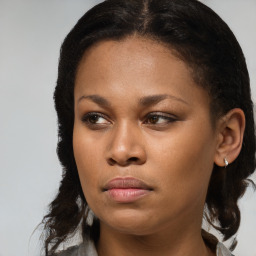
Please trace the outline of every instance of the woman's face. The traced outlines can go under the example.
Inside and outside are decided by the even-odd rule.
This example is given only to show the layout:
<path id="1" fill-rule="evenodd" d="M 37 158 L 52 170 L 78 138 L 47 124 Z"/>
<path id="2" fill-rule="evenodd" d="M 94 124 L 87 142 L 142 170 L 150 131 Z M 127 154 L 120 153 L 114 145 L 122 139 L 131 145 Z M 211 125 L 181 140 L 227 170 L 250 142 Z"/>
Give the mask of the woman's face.
<path id="1" fill-rule="evenodd" d="M 209 108 L 210 101 L 207 92 L 195 84 L 187 67 L 184 62 L 178 59 L 165 47 L 153 41 L 136 37 L 131 37 L 121 41 L 106 41 L 99 43 L 86 52 L 79 66 L 75 84 L 75 116 L 73 136 L 74 153 L 81 183 L 85 197 L 90 207 L 100 220 L 101 224 L 120 232 L 141 235 L 150 234 L 169 227 L 201 226 L 202 215 L 208 184 L 213 166 L 217 142 L 217 136 L 211 124 Z"/>

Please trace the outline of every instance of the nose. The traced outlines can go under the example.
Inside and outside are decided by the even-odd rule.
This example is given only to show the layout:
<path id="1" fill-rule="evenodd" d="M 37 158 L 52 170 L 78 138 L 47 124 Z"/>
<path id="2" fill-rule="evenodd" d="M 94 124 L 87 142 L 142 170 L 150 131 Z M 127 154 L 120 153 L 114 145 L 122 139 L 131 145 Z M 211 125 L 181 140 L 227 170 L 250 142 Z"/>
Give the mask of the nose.
<path id="1" fill-rule="evenodd" d="M 137 165 L 141 165 L 145 163 L 147 158 L 145 148 L 143 141 L 142 134 L 139 127 L 134 127 L 137 125 L 130 125 L 127 123 L 125 123 L 115 127 L 111 132 L 112 133 L 110 137 L 109 146 L 107 150 L 107 161 L 109 165 L 113 165 L 126 166 L 133 164 Z"/>

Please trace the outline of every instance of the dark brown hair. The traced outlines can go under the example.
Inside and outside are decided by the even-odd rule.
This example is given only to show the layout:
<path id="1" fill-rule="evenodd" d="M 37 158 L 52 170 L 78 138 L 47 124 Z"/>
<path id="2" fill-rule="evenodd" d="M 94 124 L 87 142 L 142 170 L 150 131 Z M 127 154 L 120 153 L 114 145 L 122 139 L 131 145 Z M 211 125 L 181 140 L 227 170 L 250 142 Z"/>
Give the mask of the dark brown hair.
<path id="1" fill-rule="evenodd" d="M 53 254 L 59 244 L 75 231 L 81 221 L 84 236 L 97 237 L 100 224 L 96 221 L 92 228 L 86 225 L 86 199 L 82 191 L 73 152 L 72 141 L 74 118 L 74 82 L 78 65 L 86 50 L 97 42 L 109 39 L 118 41 L 134 34 L 155 40 L 174 50 L 183 61 L 191 68 L 194 79 L 197 84 L 207 90 L 211 98 L 211 115 L 215 120 L 234 108 L 240 108 L 244 111 L 246 118 L 246 126 L 241 153 L 235 161 L 225 169 L 214 165 L 206 200 L 207 213 L 206 218 L 217 229 L 224 235 L 224 241 L 236 233 L 240 224 L 240 213 L 237 203 L 238 199 L 243 195 L 248 184 L 247 178 L 255 171 L 255 132 L 253 114 L 253 108 L 250 91 L 249 77 L 243 53 L 234 35 L 224 21 L 208 7 L 195 0 L 108 0 L 99 4 L 87 12 L 78 22 L 65 39 L 61 48 L 57 84 L 54 95 L 55 105 L 58 117 L 58 124 L 59 138 L 57 151 L 59 159 L 63 167 L 63 175 L 57 196 L 49 206 L 49 212 L 44 218 L 43 222 L 46 234 L 45 245 L 45 255 Z"/>

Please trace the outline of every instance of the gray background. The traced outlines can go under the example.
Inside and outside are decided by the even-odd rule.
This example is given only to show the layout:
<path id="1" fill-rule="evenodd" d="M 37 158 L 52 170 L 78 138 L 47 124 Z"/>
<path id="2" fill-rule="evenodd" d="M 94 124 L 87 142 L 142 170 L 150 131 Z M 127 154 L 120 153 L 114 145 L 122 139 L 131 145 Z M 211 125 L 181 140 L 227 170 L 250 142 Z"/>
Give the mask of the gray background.
<path id="1" fill-rule="evenodd" d="M 33 231 L 41 220 L 47 209 L 47 205 L 53 198 L 56 193 L 61 176 L 61 170 L 55 151 L 57 140 L 57 122 L 52 97 L 57 75 L 57 69 L 59 50 L 61 43 L 66 35 L 78 19 L 87 10 L 100 1 L 86 0 L 0 0 L 0 155 L 0 256 L 12 256 L 39 255 L 38 231 L 31 237 Z M 255 103 L 256 96 L 256 0 L 251 0 L 201 0 L 213 8 L 229 25 L 237 37 L 245 53 L 251 78 L 253 98 Z M 238 233 L 239 244 L 235 252 L 237 255 L 250 256 L 256 256 L 256 195 L 250 187 L 245 196 L 239 203 L 242 210 L 242 220 L 241 227 Z"/>

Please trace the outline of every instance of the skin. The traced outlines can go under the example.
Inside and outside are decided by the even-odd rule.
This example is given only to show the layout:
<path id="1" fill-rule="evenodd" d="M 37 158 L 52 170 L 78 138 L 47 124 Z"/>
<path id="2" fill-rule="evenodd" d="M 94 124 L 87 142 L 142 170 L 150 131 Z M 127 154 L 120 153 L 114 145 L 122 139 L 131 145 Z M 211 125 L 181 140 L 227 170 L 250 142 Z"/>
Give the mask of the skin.
<path id="1" fill-rule="evenodd" d="M 206 91 L 195 84 L 189 69 L 184 62 L 176 58 L 168 48 L 153 41 L 133 36 L 121 41 L 104 41 L 95 45 L 86 52 L 79 66 L 76 78 L 74 95 L 75 103 L 75 115 L 73 137 L 74 154 L 83 191 L 89 205 L 100 221 L 100 238 L 96 248 L 100 256 L 131 255 L 174 255 L 178 256 L 195 255 L 216 255 L 205 246 L 201 236 L 201 222 L 207 190 L 214 163 L 224 166 L 223 159 L 232 145 L 234 149 L 230 154 L 229 162 L 236 158 L 235 149 L 238 153 L 242 137 L 241 124 L 244 120 L 238 109 L 213 129 L 209 113 L 210 100 Z M 119 203 L 111 199 L 103 190 L 106 183 L 115 177 L 134 177 L 148 184 L 152 189 L 147 195 L 131 203 Z M 169 95 L 155 102 L 141 103 L 146 96 Z M 234 127 L 240 130 L 231 134 L 227 128 L 229 120 L 233 120 Z M 87 115 L 93 112 L 94 116 Z"/>

